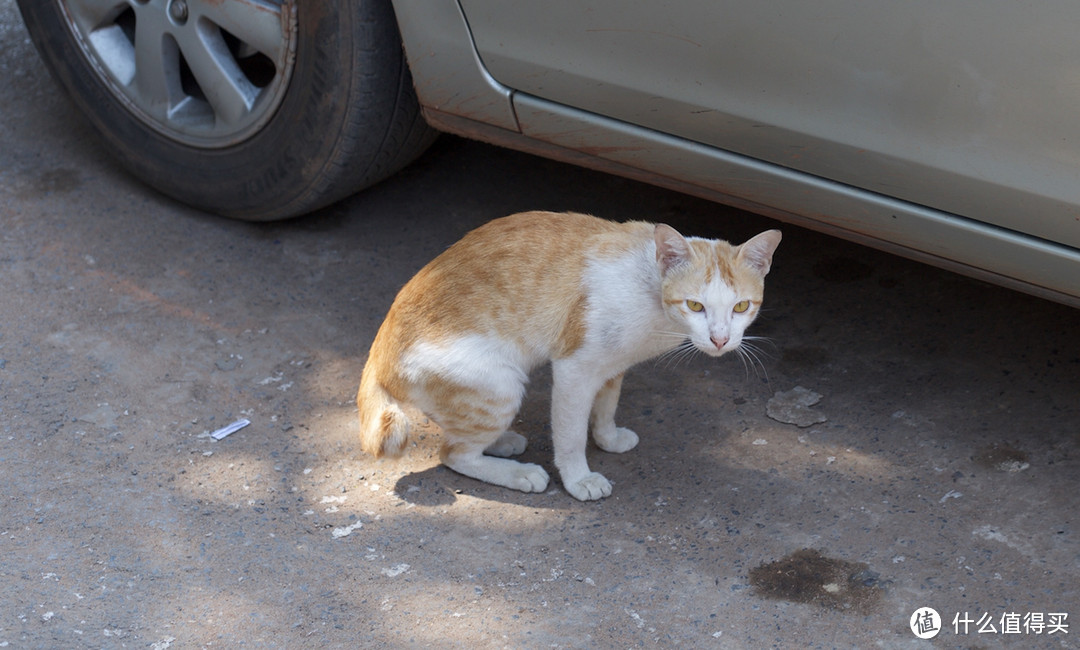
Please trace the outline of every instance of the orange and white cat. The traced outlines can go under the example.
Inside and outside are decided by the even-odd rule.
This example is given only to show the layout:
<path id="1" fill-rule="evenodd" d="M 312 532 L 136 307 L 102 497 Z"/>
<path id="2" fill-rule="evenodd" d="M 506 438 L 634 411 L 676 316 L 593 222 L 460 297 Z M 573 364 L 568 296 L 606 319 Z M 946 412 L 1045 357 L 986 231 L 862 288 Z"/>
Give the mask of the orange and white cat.
<path id="1" fill-rule="evenodd" d="M 782 233 L 770 229 L 735 247 L 723 241 L 684 237 L 668 225 L 637 222 L 617 223 L 581 214 L 529 212 L 498 219 L 476 229 L 421 269 L 398 294 L 377 334 L 364 367 L 358 394 L 362 449 L 376 456 L 401 454 L 406 443 L 410 424 L 402 405 L 412 405 L 440 426 L 445 437 L 441 458 L 453 470 L 476 479 L 527 492 L 545 491 L 550 477 L 542 467 L 508 459 L 525 451 L 526 439 L 509 428 L 519 408 L 531 370 L 550 360 L 553 374 L 551 421 L 555 461 L 565 489 L 580 501 L 610 496 L 611 483 L 588 467 L 586 453 L 588 429 L 599 448 L 616 454 L 632 449 L 640 440 L 633 431 L 615 426 L 614 417 L 623 374 L 632 365 L 689 343 L 713 357 L 740 348 L 745 328 L 755 319 L 762 301 L 764 281 Z"/>

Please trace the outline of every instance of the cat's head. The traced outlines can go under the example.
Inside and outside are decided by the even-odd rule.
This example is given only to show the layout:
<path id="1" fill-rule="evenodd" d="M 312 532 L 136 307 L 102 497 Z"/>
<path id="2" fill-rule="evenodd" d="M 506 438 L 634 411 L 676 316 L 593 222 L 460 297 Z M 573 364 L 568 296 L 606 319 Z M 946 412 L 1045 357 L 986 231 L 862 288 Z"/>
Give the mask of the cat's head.
<path id="1" fill-rule="evenodd" d="M 670 319 L 680 326 L 697 349 L 711 356 L 718 356 L 740 347 L 746 327 L 756 318 L 763 298 L 764 280 L 770 269 L 773 254 L 781 239 L 780 230 L 768 230 L 737 246 L 724 241 L 684 237 L 669 226 L 659 223 L 655 228 L 656 257 L 662 279 L 662 295 L 664 308 Z"/>

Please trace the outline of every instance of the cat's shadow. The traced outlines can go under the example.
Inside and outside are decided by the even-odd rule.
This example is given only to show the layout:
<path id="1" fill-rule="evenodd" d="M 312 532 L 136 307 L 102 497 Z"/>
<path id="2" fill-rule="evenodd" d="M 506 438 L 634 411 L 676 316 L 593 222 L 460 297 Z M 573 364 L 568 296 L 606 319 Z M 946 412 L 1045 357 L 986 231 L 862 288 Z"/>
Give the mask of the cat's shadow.
<path id="1" fill-rule="evenodd" d="M 446 484 L 449 472 L 443 465 L 437 465 L 427 469 L 407 474 L 401 477 L 395 485 L 395 493 L 404 501 L 412 505 L 430 507 L 451 505 L 457 501 L 457 496 L 462 490 Z"/>

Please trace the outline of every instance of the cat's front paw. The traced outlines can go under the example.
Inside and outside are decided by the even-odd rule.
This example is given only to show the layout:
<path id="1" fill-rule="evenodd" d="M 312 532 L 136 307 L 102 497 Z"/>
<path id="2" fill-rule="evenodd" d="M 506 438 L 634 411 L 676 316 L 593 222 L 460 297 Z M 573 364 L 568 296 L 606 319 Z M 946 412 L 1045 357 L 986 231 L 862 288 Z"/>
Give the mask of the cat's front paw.
<path id="1" fill-rule="evenodd" d="M 593 437 L 599 448 L 607 452 L 614 453 L 622 453 L 632 449 L 639 443 L 639 437 L 635 432 L 627 428 L 618 427 L 605 432 L 599 430 L 595 432 Z"/>
<path id="2" fill-rule="evenodd" d="M 508 487 L 524 492 L 543 492 L 548 486 L 549 476 L 543 468 L 537 465 L 533 464 L 520 463 L 514 471 L 511 479 L 507 486 Z"/>
<path id="3" fill-rule="evenodd" d="M 564 487 L 571 495 L 579 500 L 584 501 L 597 500 L 611 495 L 612 488 L 611 483 L 602 475 L 595 472 L 591 472 L 584 477 L 576 481 L 564 481 Z"/>

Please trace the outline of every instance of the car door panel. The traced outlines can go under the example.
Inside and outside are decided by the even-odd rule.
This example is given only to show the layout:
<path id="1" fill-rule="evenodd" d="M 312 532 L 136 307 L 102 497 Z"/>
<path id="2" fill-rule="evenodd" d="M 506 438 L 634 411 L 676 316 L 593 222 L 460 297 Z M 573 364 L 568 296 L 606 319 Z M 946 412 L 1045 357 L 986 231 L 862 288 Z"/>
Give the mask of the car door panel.
<path id="1" fill-rule="evenodd" d="M 788 0 L 720 1 L 693 3 L 552 0 L 541 4 L 510 0 L 460 0 L 481 60 L 493 79 L 514 91 L 837 182 L 1007 229 L 1080 247 L 1080 191 L 1076 117 L 1080 108 L 1080 41 L 1072 37 L 1072 26 L 1080 23 L 1080 5 L 1058 0 L 1040 0 L 1038 8 L 999 0 L 965 3 L 848 1 L 801 3 Z"/>

